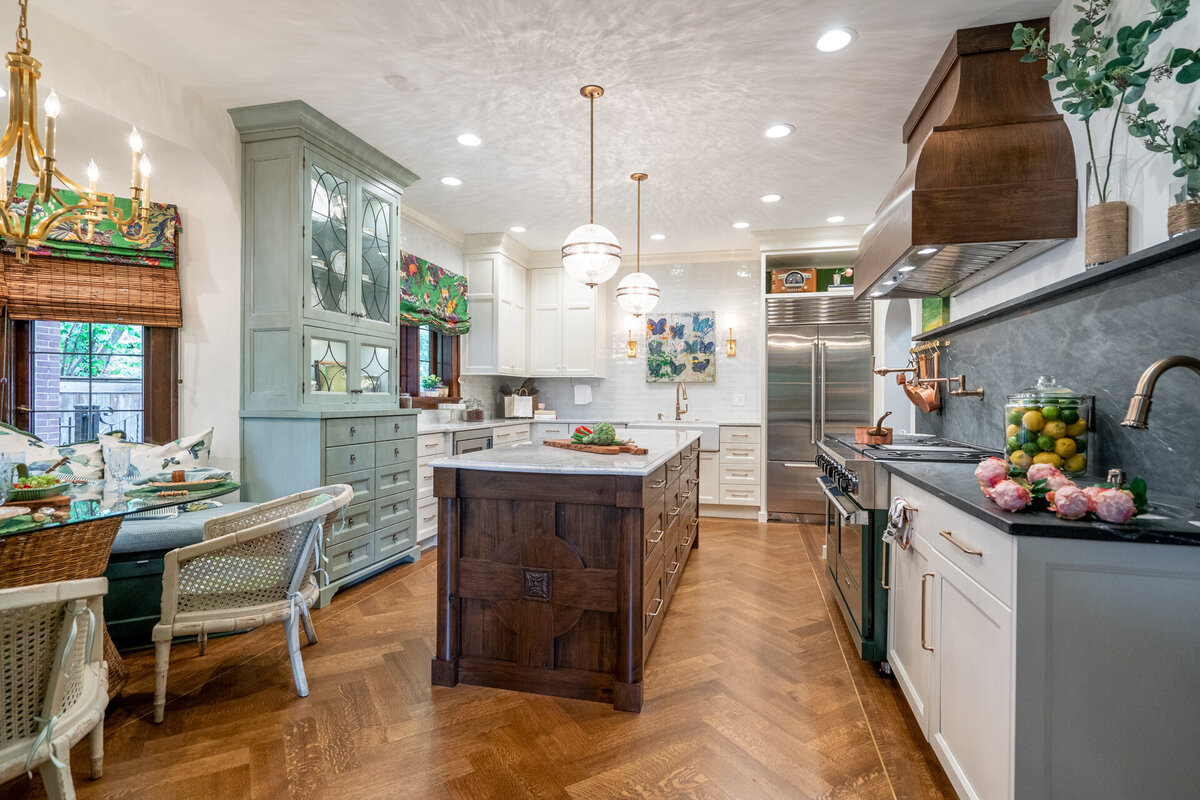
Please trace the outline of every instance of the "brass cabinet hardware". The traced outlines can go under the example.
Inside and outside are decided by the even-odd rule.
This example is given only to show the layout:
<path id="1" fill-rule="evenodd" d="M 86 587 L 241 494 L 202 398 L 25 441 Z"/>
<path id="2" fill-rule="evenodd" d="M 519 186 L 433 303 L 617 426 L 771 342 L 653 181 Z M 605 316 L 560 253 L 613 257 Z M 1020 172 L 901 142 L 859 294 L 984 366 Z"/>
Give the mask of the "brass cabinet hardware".
<path id="1" fill-rule="evenodd" d="M 669 511 L 668 514 L 670 516 L 675 516 L 679 513 L 680 509 L 679 507 L 675 507 Z"/>
<path id="2" fill-rule="evenodd" d="M 651 612 L 647 612 L 647 616 L 652 617 L 657 616 L 660 612 L 663 606 L 663 600 L 660 596 L 660 598 L 654 598 L 658 601 L 658 606 L 655 611 Z"/>
<path id="3" fill-rule="evenodd" d="M 648 539 L 648 543 L 655 544 L 662 540 L 664 533 L 662 529 L 656 529 L 652 531 L 653 534 L 657 534 L 657 537 Z"/>
<path id="4" fill-rule="evenodd" d="M 677 573 L 679 568 L 679 562 L 675 560 L 672 564 L 672 568 L 667 569 L 666 571 L 668 575 L 673 575 Z"/>
<path id="5" fill-rule="evenodd" d="M 683 465 L 670 465 L 669 468 L 671 471 L 675 471 L 677 472 L 681 470 L 682 466 Z"/>
<path id="6" fill-rule="evenodd" d="M 934 648 L 926 643 L 926 579 L 934 576 L 933 572 L 927 572 L 922 574 L 921 585 L 921 624 L 920 629 L 921 647 L 928 651 L 933 652 Z"/>
<path id="7" fill-rule="evenodd" d="M 665 486 L 666 480 L 664 479 L 650 485 L 650 488 L 656 489 Z"/>
<path id="8" fill-rule="evenodd" d="M 956 539 L 951 531 L 947 530 L 941 530 L 940 534 L 959 549 L 966 554 L 974 556 L 983 556 L 983 550 L 969 548 Z"/>

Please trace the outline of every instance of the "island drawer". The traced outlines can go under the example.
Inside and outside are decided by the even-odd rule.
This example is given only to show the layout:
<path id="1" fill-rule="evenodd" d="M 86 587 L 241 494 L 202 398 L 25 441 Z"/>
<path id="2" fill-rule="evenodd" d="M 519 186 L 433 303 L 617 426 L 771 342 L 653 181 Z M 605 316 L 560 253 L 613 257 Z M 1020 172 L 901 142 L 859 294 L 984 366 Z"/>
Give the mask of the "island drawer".
<path id="1" fill-rule="evenodd" d="M 655 571 L 646 581 L 643 593 L 644 607 L 644 635 L 643 660 L 647 656 L 662 623 L 666 600 L 666 586 L 662 561 L 660 560 Z"/>
<path id="2" fill-rule="evenodd" d="M 682 513 L 682 502 L 677 489 L 673 492 L 669 492 L 665 499 L 665 521 L 668 527 L 676 524 L 680 521 Z"/>
<path id="3" fill-rule="evenodd" d="M 335 522 L 332 529 L 324 531 L 325 546 L 326 550 L 338 543 L 348 541 L 365 535 L 374 529 L 374 520 L 375 516 L 373 503 L 355 503 L 345 508 L 344 524 L 340 522 Z"/>
<path id="4" fill-rule="evenodd" d="M 416 477 L 412 463 L 408 462 L 389 466 L 380 467 L 375 470 L 377 495 L 381 497 L 413 489 L 416 485 Z"/>
<path id="5" fill-rule="evenodd" d="M 435 433 L 431 434 L 423 434 L 417 438 L 417 457 L 422 458 L 443 455 L 446 453 L 446 445 L 445 436 L 440 433 Z"/>
<path id="6" fill-rule="evenodd" d="M 407 439 L 376 443 L 375 450 L 376 467 L 388 466 L 406 461 L 412 461 L 416 460 L 415 440 Z"/>
<path id="7" fill-rule="evenodd" d="M 356 504 L 372 502 L 376 497 L 378 483 L 374 472 L 367 470 L 340 475 L 336 482 L 349 485 L 354 493 L 350 502 Z"/>
<path id="8" fill-rule="evenodd" d="M 416 504 L 415 490 L 405 493 L 382 498 L 376 501 L 376 525 L 381 528 L 390 526 L 405 520 L 410 520 L 415 516 Z"/>
<path id="9" fill-rule="evenodd" d="M 370 535 L 356 537 L 352 540 L 341 541 L 327 548 L 326 555 L 328 562 L 326 566 L 326 570 L 330 580 L 336 580 L 368 566 L 375 561 L 375 538 Z"/>
<path id="10" fill-rule="evenodd" d="M 662 465 L 643 479 L 643 507 L 649 509 L 654 508 L 656 504 L 661 505 L 663 496 L 667 485 L 666 465 Z"/>
<path id="11" fill-rule="evenodd" d="M 324 421 L 325 435 L 325 443 L 327 447 L 352 444 L 369 443 L 375 441 L 375 419 L 371 417 L 359 417 L 355 418 L 342 418 L 328 419 Z"/>
<path id="12" fill-rule="evenodd" d="M 416 526 L 415 520 L 410 519 L 404 522 L 384 529 L 378 532 L 375 537 L 375 560 L 381 560 L 393 555 L 404 551 L 412 547 L 416 540 L 415 534 Z"/>
<path id="13" fill-rule="evenodd" d="M 699 520 L 698 518 L 690 521 L 684 529 L 680 542 L 680 553 L 681 561 L 685 564 L 698 531 Z"/>
<path id="14" fill-rule="evenodd" d="M 645 565 L 649 566 L 654 558 L 660 556 L 664 548 L 665 529 L 664 524 L 664 515 L 661 509 L 656 513 L 649 511 L 645 511 L 644 552 Z"/>
<path id="15" fill-rule="evenodd" d="M 676 453 L 667 460 L 666 465 L 666 477 L 668 482 L 676 479 L 682 470 L 682 453 Z"/>
<path id="16" fill-rule="evenodd" d="M 670 598 L 678 581 L 682 566 L 682 559 L 680 553 L 680 546 L 683 536 L 684 525 L 680 523 L 673 526 L 669 529 L 667 536 L 667 548 L 664 552 L 663 560 L 664 578 L 666 582 L 666 590 L 668 598 Z"/>
<path id="17" fill-rule="evenodd" d="M 376 417 L 375 441 L 385 441 L 403 438 L 412 438 L 416 436 L 416 426 L 417 415 L 397 415 Z"/>
<path id="18" fill-rule="evenodd" d="M 374 468 L 374 445 L 368 443 L 327 447 L 325 451 L 325 473 L 328 481 L 337 482 L 336 477 L 348 473 Z"/>

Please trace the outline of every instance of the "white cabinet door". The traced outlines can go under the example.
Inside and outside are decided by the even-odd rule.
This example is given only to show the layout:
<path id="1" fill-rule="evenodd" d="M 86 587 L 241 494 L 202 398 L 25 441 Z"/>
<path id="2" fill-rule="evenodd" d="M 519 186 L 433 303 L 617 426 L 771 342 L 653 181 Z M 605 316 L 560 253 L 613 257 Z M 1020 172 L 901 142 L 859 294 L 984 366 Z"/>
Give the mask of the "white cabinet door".
<path id="1" fill-rule="evenodd" d="M 929 554 L 927 542 L 914 536 L 910 545 L 905 551 L 893 544 L 887 546 L 889 594 L 888 617 L 888 660 L 926 739 L 930 736 L 929 719 L 933 686 L 933 653 L 925 645 L 930 637 L 930 596 L 933 580 L 929 575 Z"/>
<path id="2" fill-rule="evenodd" d="M 524 375 L 526 363 L 526 333 L 527 321 L 525 312 L 527 287 L 525 269 L 506 257 L 500 256 L 499 303 L 498 325 L 495 335 L 497 343 L 498 373 L 510 375 Z"/>
<path id="3" fill-rule="evenodd" d="M 699 455 L 699 487 L 698 502 L 703 503 L 719 503 L 719 478 L 720 474 L 717 453 L 701 451 Z"/>
<path id="4" fill-rule="evenodd" d="M 1013 611 L 933 549 L 929 550 L 929 570 L 935 574 L 933 593 L 933 638 L 936 697 L 930 716 L 930 742 L 961 797 L 970 800 L 1005 800 L 1012 797 L 1013 782 L 1014 685 Z"/>
<path id="5" fill-rule="evenodd" d="M 499 253 L 466 258 L 466 271 L 468 282 L 468 303 L 471 320 L 471 331 L 464 335 L 460 348 L 461 365 L 460 370 L 462 374 L 494 375 L 499 373 L 497 338 L 499 310 L 498 291 Z"/>
<path id="6" fill-rule="evenodd" d="M 591 288 L 568 277 L 562 281 L 562 374 L 571 377 L 603 376 L 602 344 L 605 333 L 603 324 L 597 324 L 603 317 L 604 285 Z"/>
<path id="7" fill-rule="evenodd" d="M 563 331 L 563 316 L 561 304 L 563 269 L 537 269 L 529 272 L 529 334 L 530 376 L 560 376 L 564 350 Z"/>

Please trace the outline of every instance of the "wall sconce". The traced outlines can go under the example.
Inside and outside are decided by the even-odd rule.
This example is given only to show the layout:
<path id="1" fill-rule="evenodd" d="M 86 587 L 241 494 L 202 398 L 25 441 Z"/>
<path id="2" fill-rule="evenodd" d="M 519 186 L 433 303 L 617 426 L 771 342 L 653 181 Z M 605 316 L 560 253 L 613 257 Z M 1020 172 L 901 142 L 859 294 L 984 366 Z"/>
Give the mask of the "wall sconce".
<path id="1" fill-rule="evenodd" d="M 637 343 L 632 336 L 632 328 L 629 331 L 629 338 L 627 342 L 627 358 L 636 358 L 638 353 Z"/>
<path id="2" fill-rule="evenodd" d="M 638 357 L 638 349 L 637 342 L 633 336 L 634 329 L 644 329 L 644 322 L 639 316 L 633 315 L 629 315 L 627 319 L 628 338 L 627 345 L 627 357 L 632 359 Z"/>
<path id="3" fill-rule="evenodd" d="M 727 357 L 736 357 L 737 343 L 733 333 L 733 328 L 736 323 L 736 317 L 732 314 L 728 316 L 729 330 L 729 337 L 726 342 L 726 353 Z"/>

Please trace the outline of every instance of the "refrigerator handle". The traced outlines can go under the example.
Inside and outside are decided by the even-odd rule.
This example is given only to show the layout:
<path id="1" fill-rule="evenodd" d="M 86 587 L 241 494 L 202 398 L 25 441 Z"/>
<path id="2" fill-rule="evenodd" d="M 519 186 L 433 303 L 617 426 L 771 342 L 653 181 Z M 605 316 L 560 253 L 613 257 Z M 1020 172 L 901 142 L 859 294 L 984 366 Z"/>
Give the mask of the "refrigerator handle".
<path id="1" fill-rule="evenodd" d="M 816 426 L 817 426 L 816 408 L 817 386 L 817 342 L 813 341 L 810 345 L 811 350 L 810 371 L 810 444 L 817 444 Z"/>
<path id="2" fill-rule="evenodd" d="M 819 345 L 820 351 L 820 404 L 821 408 L 820 423 L 820 435 L 823 440 L 825 433 L 826 411 L 826 364 L 827 342 L 822 341 Z"/>

